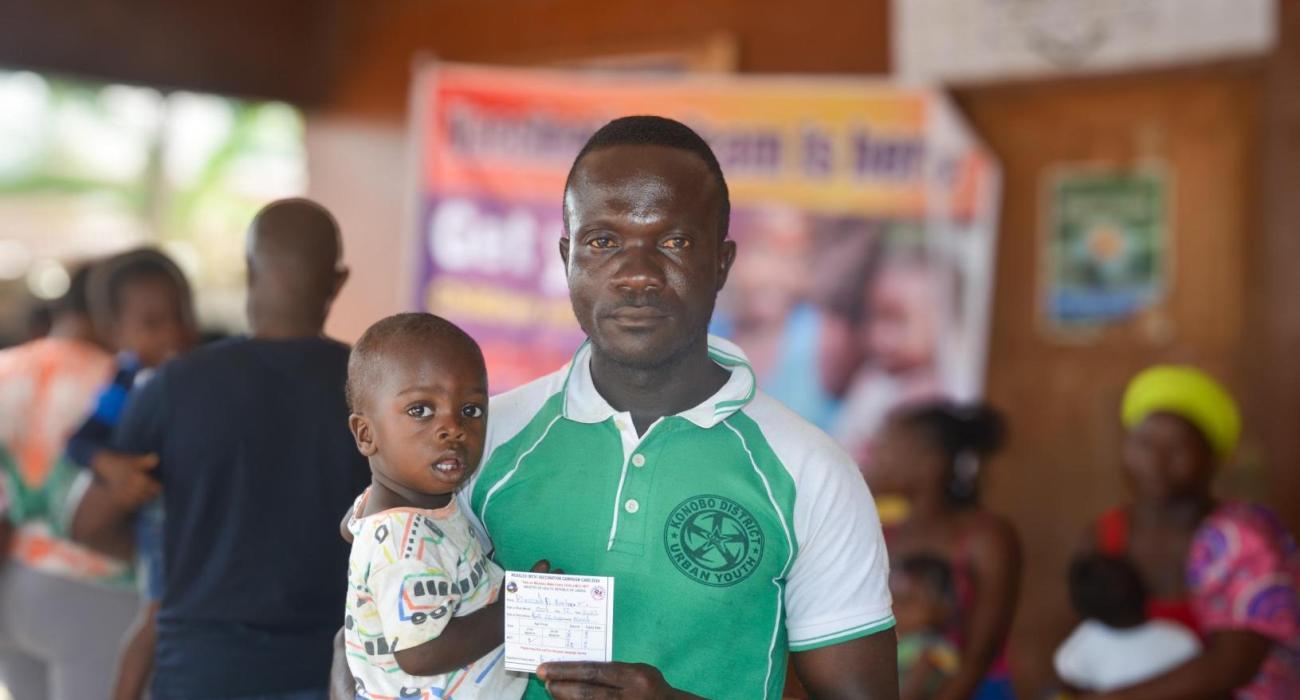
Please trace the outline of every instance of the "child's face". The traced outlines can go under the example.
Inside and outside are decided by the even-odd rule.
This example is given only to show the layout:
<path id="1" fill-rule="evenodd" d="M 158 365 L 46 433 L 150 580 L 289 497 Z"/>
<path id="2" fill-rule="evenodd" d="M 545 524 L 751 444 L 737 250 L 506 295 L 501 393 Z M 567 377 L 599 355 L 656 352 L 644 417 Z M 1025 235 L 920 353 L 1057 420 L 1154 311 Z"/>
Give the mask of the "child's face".
<path id="1" fill-rule="evenodd" d="M 450 494 L 474 473 L 482 456 L 486 427 L 488 400 L 484 369 L 480 359 L 452 342 L 421 343 L 395 343 L 385 353 L 378 368 L 381 381 L 366 390 L 360 414 L 353 415 L 353 428 L 360 450 L 370 458 L 374 476 L 392 490 L 415 503 L 426 502 L 422 497 Z"/>
<path id="2" fill-rule="evenodd" d="M 869 321 L 865 331 L 865 343 L 875 363 L 891 375 L 927 366 L 932 362 L 937 332 L 937 316 L 934 283 L 928 268 L 909 266 L 886 266 L 868 289 L 866 301 L 869 309 Z"/>
<path id="3" fill-rule="evenodd" d="M 928 587 L 903 573 L 896 571 L 890 574 L 890 586 L 897 631 L 899 635 L 941 629 L 946 621 L 947 607 Z"/>
<path id="4" fill-rule="evenodd" d="M 193 344 L 194 334 L 186 322 L 181 294 L 174 282 L 162 277 L 136 279 L 120 288 L 120 301 L 113 329 L 116 349 L 129 351 L 137 355 L 142 364 L 147 367 L 156 367 Z"/>

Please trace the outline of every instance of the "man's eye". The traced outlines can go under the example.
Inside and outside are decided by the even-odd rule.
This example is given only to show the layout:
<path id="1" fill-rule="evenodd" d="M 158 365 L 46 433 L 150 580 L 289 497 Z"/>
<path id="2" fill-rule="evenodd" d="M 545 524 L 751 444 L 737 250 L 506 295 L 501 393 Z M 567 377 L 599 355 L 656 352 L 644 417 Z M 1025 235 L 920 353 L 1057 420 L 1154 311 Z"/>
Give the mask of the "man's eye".
<path id="1" fill-rule="evenodd" d="M 588 241 L 588 246 L 599 249 L 606 249 L 615 247 L 615 244 L 612 238 L 605 236 L 599 236 L 593 238 Z"/>
<path id="2" fill-rule="evenodd" d="M 480 405 L 474 404 L 470 404 L 462 407 L 462 413 L 465 417 L 472 418 L 481 418 L 484 414 L 484 410 Z"/>
<path id="3" fill-rule="evenodd" d="M 691 246 L 691 242 L 687 237 L 677 236 L 669 239 L 664 242 L 664 246 L 671 249 L 684 249 Z"/>
<path id="4" fill-rule="evenodd" d="M 430 406 L 422 404 L 418 404 L 408 408 L 406 412 L 412 417 L 417 418 L 425 418 L 432 417 L 434 412 Z"/>

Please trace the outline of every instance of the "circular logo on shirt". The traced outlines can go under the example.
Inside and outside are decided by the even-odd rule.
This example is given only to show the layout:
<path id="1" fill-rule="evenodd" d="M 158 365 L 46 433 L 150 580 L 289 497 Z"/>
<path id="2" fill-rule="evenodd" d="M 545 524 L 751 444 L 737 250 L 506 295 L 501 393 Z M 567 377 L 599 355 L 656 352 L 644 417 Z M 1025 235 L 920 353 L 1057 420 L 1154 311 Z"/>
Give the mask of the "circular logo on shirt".
<path id="1" fill-rule="evenodd" d="M 700 583 L 712 586 L 731 586 L 747 578 L 759 566 L 764 550 L 764 536 L 760 525 L 750 512 L 731 499 L 714 495 L 701 495 L 683 501 L 671 511 L 665 524 L 664 541 L 668 556 L 679 571 Z"/>

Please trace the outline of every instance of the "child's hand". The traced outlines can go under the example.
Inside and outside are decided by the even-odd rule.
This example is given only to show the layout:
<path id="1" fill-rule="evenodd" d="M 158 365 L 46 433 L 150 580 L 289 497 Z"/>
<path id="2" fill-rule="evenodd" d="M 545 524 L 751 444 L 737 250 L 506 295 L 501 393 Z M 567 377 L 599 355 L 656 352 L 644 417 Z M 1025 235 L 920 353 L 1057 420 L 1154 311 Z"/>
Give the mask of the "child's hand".
<path id="1" fill-rule="evenodd" d="M 530 572 L 537 573 L 546 573 L 561 574 L 566 573 L 562 570 L 558 569 L 552 570 L 549 560 L 543 559 L 538 561 L 531 567 Z"/>
<path id="2" fill-rule="evenodd" d="M 156 454 L 146 454 L 142 455 L 121 453 L 108 450 L 101 450 L 95 455 L 91 466 L 93 471 L 104 480 L 110 495 L 120 506 L 133 511 L 158 496 L 162 486 L 148 473 L 157 467 L 159 461 Z"/>

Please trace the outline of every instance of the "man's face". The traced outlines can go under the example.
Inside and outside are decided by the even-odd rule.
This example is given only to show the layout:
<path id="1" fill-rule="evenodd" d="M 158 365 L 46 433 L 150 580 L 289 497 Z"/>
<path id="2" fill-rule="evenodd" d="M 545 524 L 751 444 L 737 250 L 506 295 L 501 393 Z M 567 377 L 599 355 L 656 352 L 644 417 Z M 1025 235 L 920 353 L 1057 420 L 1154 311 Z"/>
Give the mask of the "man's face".
<path id="1" fill-rule="evenodd" d="M 718 291 L 722 288 L 735 254 L 734 242 L 720 240 L 721 192 L 702 159 L 688 151 L 658 146 L 616 146 L 589 153 L 583 160 L 566 195 L 568 237 L 560 239 L 561 254 L 566 264 L 571 301 L 577 320 L 597 351 L 624 365 L 646 368 L 667 364 L 705 336 Z"/>

